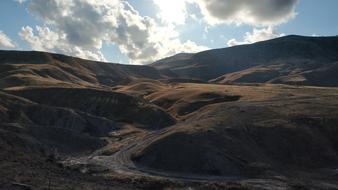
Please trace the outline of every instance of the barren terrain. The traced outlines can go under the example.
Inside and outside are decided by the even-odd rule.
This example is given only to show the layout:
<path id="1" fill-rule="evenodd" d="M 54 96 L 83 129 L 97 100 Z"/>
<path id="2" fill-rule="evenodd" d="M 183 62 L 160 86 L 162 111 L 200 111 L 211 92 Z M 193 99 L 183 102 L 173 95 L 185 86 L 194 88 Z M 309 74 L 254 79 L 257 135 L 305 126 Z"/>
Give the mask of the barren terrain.
<path id="1" fill-rule="evenodd" d="M 310 83 L 299 83 L 267 82 L 270 78 L 284 66 L 256 66 L 229 73 L 222 73 L 210 81 L 200 78 L 181 78 L 172 64 L 165 65 L 177 58 L 183 62 L 193 58 L 194 54 L 181 54 L 176 57 L 163 60 L 158 64 L 163 66 L 130 66 L 90 61 L 66 56 L 41 52 L 26 52 L 0 51 L 0 189 L 338 189 L 338 89 L 334 78 L 328 86 L 323 79 L 336 73 L 336 64 L 332 51 L 325 66 L 301 73 L 302 78 L 308 73 L 307 81 L 314 81 Z M 300 73 L 294 73 L 295 79 Z"/>

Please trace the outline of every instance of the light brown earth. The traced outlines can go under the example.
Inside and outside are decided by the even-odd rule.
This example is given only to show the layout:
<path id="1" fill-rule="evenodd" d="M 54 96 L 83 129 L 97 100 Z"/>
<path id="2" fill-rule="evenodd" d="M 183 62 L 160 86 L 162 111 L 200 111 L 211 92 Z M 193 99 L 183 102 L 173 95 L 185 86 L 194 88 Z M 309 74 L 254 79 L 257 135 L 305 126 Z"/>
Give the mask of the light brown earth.
<path id="1" fill-rule="evenodd" d="M 271 84 L 242 84 L 230 85 L 205 83 L 195 80 L 169 78 L 161 72 L 149 66 L 144 66 L 136 68 L 88 61 L 48 53 L 16 53 L 1 57 L 0 69 L 0 189 L 49 189 L 91 189 L 264 189 L 338 189 L 338 89 L 333 87 L 318 87 Z M 120 74 L 111 74 L 109 69 L 114 71 Z M 152 69 L 156 75 L 149 74 Z"/>

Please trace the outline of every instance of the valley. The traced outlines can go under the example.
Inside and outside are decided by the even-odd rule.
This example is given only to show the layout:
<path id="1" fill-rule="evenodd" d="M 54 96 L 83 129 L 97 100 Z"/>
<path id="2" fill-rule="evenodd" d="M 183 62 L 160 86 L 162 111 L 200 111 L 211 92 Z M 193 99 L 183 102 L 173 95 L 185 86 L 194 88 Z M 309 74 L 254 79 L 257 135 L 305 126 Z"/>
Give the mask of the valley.
<path id="1" fill-rule="evenodd" d="M 338 59 L 336 37 L 324 38 L 314 38 L 290 36 L 255 44 L 192 54 L 182 54 L 143 66 L 96 62 L 68 56 L 43 52 L 0 51 L 0 186 L 4 189 L 197 189 L 338 189 L 338 112 L 337 63 Z M 290 52 L 285 51 L 292 45 L 309 48 Z M 274 50 L 269 54 L 266 48 Z"/>

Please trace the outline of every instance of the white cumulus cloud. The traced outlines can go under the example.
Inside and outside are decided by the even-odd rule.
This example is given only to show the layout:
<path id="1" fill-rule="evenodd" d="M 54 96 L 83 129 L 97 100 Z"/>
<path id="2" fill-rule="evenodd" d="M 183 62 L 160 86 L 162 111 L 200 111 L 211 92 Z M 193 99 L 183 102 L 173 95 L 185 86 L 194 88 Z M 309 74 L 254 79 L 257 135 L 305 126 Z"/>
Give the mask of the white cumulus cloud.
<path id="1" fill-rule="evenodd" d="M 35 31 L 29 26 L 24 26 L 18 35 L 30 45 L 32 49 L 39 51 L 50 51 L 60 53 L 66 53 L 75 56 L 87 59 L 97 60 L 102 61 L 106 61 L 102 53 L 98 50 L 94 48 L 90 49 L 85 49 L 79 46 L 69 44 L 65 34 L 52 31 L 47 27 L 43 27 L 37 26 Z"/>
<path id="2" fill-rule="evenodd" d="M 244 38 L 243 41 L 239 41 L 235 39 L 230 39 L 227 43 L 227 44 L 229 47 L 238 45 L 249 44 L 257 42 L 271 39 L 284 36 L 286 34 L 280 33 L 278 33 L 276 29 L 270 26 L 270 27 L 259 29 L 252 29 L 254 30 L 250 33 L 251 32 L 247 32 L 243 38 Z"/>
<path id="3" fill-rule="evenodd" d="M 12 40 L 2 31 L 0 31 L 0 48 L 15 48 L 16 46 Z"/>
<path id="4" fill-rule="evenodd" d="M 101 50 L 103 43 L 112 43 L 117 45 L 121 52 L 127 55 L 132 63 L 148 63 L 161 58 L 167 56 L 184 51 L 200 51 L 206 49 L 206 47 L 200 46 L 191 41 L 181 42 L 179 35 L 175 30 L 173 26 L 161 26 L 155 22 L 153 18 L 142 16 L 126 1 L 120 0 L 99 0 L 101 1 L 89 0 L 29 0 L 29 11 L 41 18 L 45 23 L 46 27 L 36 27 L 36 32 L 30 27 L 24 27 L 19 35 L 35 49 L 51 51 L 79 56 L 80 53 L 84 58 L 94 58 L 100 60 L 104 60 Z"/>

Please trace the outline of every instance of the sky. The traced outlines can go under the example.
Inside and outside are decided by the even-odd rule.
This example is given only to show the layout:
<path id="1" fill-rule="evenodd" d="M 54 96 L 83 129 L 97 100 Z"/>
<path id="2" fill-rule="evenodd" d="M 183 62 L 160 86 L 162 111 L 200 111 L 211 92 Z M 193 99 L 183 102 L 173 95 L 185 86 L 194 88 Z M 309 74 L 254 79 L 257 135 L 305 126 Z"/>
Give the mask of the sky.
<path id="1" fill-rule="evenodd" d="M 338 36 L 338 0 L 235 0 L 101 0 L 0 0 L 0 49 L 11 50 L 34 50 L 65 54 L 93 60 L 127 64 L 146 64 L 178 53 L 187 52 L 192 53 L 217 48 L 221 48 L 244 44 L 248 44 L 292 34 L 308 36 Z"/>

